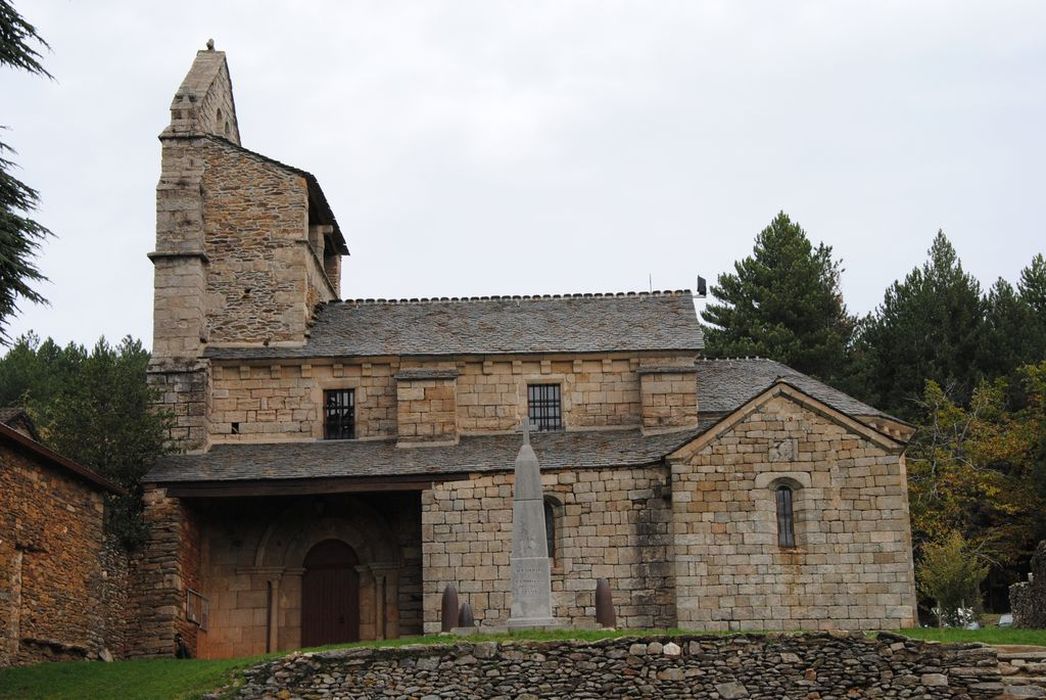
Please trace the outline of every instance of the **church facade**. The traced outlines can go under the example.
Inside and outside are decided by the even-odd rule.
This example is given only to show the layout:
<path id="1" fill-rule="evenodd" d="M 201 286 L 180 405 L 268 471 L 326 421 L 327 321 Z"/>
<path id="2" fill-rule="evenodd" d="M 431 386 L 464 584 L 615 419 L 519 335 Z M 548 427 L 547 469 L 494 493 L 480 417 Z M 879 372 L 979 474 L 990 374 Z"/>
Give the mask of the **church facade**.
<path id="1" fill-rule="evenodd" d="M 610 581 L 620 626 L 713 630 L 876 629 L 913 625 L 915 601 L 904 458 L 910 427 L 784 365 L 761 359 L 707 360 L 691 293 L 675 292 L 388 300 L 340 300 L 341 260 L 348 252 L 344 236 L 315 176 L 241 147 L 225 54 L 201 50 L 173 100 L 170 125 L 162 132 L 162 170 L 157 192 L 154 341 L 150 380 L 177 421 L 171 437 L 183 451 L 160 461 L 146 479 L 146 516 L 153 528 L 139 576 L 136 654 L 169 654 L 176 634 L 200 657 L 229 657 L 322 644 L 439 631 L 441 591 L 453 583 L 482 625 L 503 625 L 509 616 L 513 463 L 524 418 L 533 426 L 532 444 L 541 463 L 555 618 L 563 624 L 591 625 L 597 578 Z"/>

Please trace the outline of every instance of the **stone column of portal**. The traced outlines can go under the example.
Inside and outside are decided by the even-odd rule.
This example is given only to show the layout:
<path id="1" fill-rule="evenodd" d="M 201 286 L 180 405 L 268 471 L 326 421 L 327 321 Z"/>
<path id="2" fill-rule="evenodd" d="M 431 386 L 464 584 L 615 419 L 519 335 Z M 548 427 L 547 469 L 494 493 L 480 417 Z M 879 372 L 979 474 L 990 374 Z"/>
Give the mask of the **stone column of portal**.
<path id="1" fill-rule="evenodd" d="M 548 557 L 544 515 L 544 506 L 539 463 L 529 441 L 529 420 L 523 419 L 523 443 L 515 461 L 513 505 L 511 567 L 511 606 L 508 626 L 513 628 L 549 626 L 555 624 L 552 617 L 550 561 Z"/>

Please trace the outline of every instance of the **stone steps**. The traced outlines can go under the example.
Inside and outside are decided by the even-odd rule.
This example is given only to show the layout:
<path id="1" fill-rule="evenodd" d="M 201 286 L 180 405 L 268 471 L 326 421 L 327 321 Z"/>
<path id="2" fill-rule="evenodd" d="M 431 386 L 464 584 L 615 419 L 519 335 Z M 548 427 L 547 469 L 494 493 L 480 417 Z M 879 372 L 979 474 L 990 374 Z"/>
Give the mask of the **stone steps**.
<path id="1" fill-rule="evenodd" d="M 998 648 L 999 669 L 1005 692 L 999 697 L 1003 700 L 1015 700 L 1027 698 L 1046 698 L 1046 648 L 1027 646 L 1007 646 Z"/>

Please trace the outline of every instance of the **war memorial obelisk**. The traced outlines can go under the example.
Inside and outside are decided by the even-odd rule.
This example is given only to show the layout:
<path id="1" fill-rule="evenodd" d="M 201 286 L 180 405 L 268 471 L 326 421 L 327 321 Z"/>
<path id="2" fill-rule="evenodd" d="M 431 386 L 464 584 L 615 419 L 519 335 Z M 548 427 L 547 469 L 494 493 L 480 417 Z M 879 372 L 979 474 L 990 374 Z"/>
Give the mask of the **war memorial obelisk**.
<path id="1" fill-rule="evenodd" d="M 529 439 L 529 419 L 523 419 L 523 443 L 515 461 L 513 504 L 511 567 L 511 601 L 510 616 L 507 623 L 510 628 L 543 627 L 554 625 L 551 602 L 551 576 L 545 529 L 544 506 L 539 464 Z"/>

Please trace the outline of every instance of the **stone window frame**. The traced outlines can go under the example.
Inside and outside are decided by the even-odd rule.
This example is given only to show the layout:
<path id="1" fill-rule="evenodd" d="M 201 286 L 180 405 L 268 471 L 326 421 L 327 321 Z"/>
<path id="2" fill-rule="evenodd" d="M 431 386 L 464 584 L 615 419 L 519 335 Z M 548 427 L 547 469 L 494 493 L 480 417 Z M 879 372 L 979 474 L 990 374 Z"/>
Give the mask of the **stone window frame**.
<path id="1" fill-rule="evenodd" d="M 514 375 L 516 383 L 518 402 L 518 416 L 515 426 L 518 430 L 519 422 L 524 418 L 529 418 L 528 386 L 534 384 L 556 384 L 560 385 L 561 411 L 561 419 L 562 427 L 558 432 L 565 432 L 569 430 L 569 418 L 573 410 L 573 393 L 572 388 L 574 381 L 574 376 L 563 373 L 538 373 L 531 371 Z"/>
<path id="2" fill-rule="evenodd" d="M 361 418 L 363 414 L 362 407 L 367 399 L 366 388 L 362 386 L 359 378 L 351 377 L 321 379 L 315 382 L 312 393 L 313 400 L 316 407 L 317 417 L 313 431 L 313 438 L 326 441 L 325 432 L 325 392 L 335 390 L 353 390 L 354 396 L 354 440 L 359 440 L 365 433 L 365 423 Z"/>
<path id="3" fill-rule="evenodd" d="M 777 542 L 779 547 L 790 549 L 796 548 L 795 507 L 795 496 L 798 490 L 788 483 L 778 483 L 774 490 L 777 531 Z"/>
<path id="4" fill-rule="evenodd" d="M 811 486 L 811 479 L 809 473 L 803 472 L 779 472 L 758 474 L 756 480 L 756 488 L 765 489 L 768 493 L 767 504 L 767 511 L 772 514 L 772 521 L 774 525 L 774 546 L 783 551 L 795 551 L 803 549 L 805 530 L 803 526 L 805 519 L 805 490 Z M 777 492 L 780 487 L 787 487 L 791 492 L 791 514 L 793 542 L 791 546 L 781 543 L 781 534 L 779 528 Z"/>
<path id="5" fill-rule="evenodd" d="M 564 375 L 539 375 L 522 376 L 519 388 L 519 394 L 522 402 L 521 417 L 529 420 L 530 410 L 529 390 L 531 386 L 546 385 L 554 385 L 559 387 L 560 421 L 560 426 L 557 430 L 540 431 L 534 428 L 534 432 L 565 432 L 568 428 L 568 413 L 571 406 L 566 389 L 567 383 Z"/>

